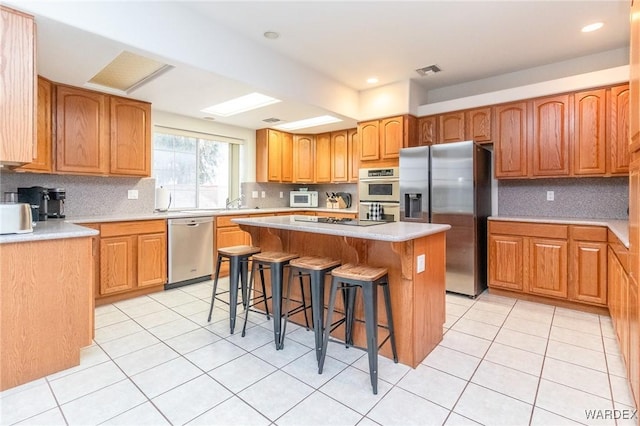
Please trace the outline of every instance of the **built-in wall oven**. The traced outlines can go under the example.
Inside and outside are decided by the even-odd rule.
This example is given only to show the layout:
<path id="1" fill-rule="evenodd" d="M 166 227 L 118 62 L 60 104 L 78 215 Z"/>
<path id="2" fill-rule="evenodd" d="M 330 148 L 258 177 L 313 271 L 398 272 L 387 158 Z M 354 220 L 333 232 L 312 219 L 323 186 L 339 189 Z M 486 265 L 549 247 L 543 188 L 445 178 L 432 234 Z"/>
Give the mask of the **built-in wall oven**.
<path id="1" fill-rule="evenodd" d="M 359 170 L 359 180 L 358 184 L 359 200 L 359 218 L 362 220 L 375 220 L 398 221 L 400 213 L 399 203 L 400 199 L 399 184 L 399 171 L 398 167 L 388 167 L 384 168 L 365 168 Z"/>

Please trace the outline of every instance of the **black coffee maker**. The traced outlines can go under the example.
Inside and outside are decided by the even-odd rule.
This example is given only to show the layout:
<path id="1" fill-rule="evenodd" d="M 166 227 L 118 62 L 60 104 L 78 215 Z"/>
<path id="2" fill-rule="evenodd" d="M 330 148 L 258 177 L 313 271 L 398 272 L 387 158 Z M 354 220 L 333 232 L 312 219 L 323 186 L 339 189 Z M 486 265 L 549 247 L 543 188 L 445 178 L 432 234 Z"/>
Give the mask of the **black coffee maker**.
<path id="1" fill-rule="evenodd" d="M 46 221 L 48 217 L 48 210 L 49 192 L 47 188 L 36 186 L 28 188 L 18 188 L 18 202 L 27 203 L 31 205 L 32 213 L 32 221 Z"/>
<path id="2" fill-rule="evenodd" d="M 48 188 L 48 192 L 49 198 L 48 202 L 47 213 L 49 218 L 65 218 L 64 209 L 64 205 L 66 197 L 66 192 L 64 188 Z"/>

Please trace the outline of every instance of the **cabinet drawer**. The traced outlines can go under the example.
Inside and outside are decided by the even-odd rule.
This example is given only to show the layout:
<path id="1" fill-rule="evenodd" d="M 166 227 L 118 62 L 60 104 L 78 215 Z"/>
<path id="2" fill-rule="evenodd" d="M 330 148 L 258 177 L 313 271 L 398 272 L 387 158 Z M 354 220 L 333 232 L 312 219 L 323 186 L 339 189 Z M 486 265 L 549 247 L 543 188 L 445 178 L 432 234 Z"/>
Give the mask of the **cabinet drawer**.
<path id="1" fill-rule="evenodd" d="M 568 239 L 568 225 L 543 224 L 526 222 L 490 221 L 489 224 L 489 232 L 493 234 L 503 234 L 524 236 L 545 238 L 564 239 Z"/>
<path id="2" fill-rule="evenodd" d="M 166 224 L 165 220 L 151 220 L 147 221 L 141 221 L 121 222 L 105 223 L 101 224 L 101 237 L 108 237 L 126 235 L 130 235 L 152 233 L 161 233 L 166 232 Z"/>
<path id="3" fill-rule="evenodd" d="M 235 215 L 233 216 L 220 216 L 216 217 L 216 227 L 224 227 L 237 226 L 239 225 L 231 221 L 232 219 L 248 217 L 248 215 Z"/>
<path id="4" fill-rule="evenodd" d="M 584 241 L 588 241 L 607 242 L 607 229 L 603 227 L 591 226 L 579 226 L 573 225 L 570 227 L 571 239 L 575 240 Z"/>

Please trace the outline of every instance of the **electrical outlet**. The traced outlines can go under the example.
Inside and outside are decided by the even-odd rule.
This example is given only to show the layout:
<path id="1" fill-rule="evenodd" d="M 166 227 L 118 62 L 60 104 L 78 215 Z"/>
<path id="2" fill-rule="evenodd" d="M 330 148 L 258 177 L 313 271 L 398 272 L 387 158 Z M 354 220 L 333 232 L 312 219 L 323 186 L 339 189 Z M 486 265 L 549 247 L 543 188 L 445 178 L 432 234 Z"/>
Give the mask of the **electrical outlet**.
<path id="1" fill-rule="evenodd" d="M 133 200 L 137 200 L 138 198 L 138 190 L 128 190 L 128 199 Z"/>
<path id="2" fill-rule="evenodd" d="M 257 199 L 259 197 L 258 192 L 259 191 L 252 191 L 252 197 L 253 199 Z"/>
<path id="3" fill-rule="evenodd" d="M 554 191 L 547 191 L 547 201 L 554 201 Z"/>
<path id="4" fill-rule="evenodd" d="M 284 197 L 283 191 L 280 191 L 279 193 L 279 197 L 282 198 Z"/>
<path id="5" fill-rule="evenodd" d="M 426 258 L 424 254 L 422 254 L 417 256 L 417 262 L 416 273 L 420 273 L 425 271 L 426 267 Z"/>
<path id="6" fill-rule="evenodd" d="M 266 198 L 266 193 L 265 191 L 261 191 L 261 198 Z"/>

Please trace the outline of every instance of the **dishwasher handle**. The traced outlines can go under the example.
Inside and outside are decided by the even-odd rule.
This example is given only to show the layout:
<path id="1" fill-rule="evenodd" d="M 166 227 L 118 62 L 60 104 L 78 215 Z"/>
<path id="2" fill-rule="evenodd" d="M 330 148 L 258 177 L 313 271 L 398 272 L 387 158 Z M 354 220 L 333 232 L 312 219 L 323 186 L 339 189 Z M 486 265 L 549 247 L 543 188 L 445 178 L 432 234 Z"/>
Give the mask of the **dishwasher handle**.
<path id="1" fill-rule="evenodd" d="M 205 217 L 203 218 L 192 218 L 170 219 L 167 221 L 170 226 L 182 225 L 183 226 L 196 227 L 200 225 L 213 222 L 213 218 L 209 217 Z"/>

